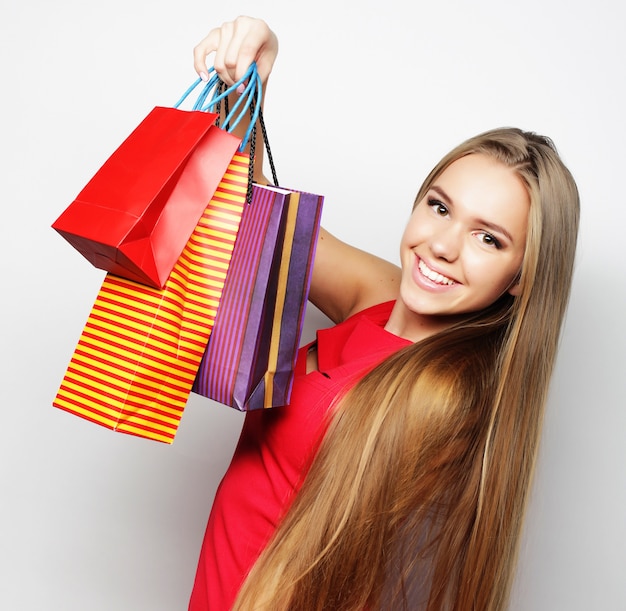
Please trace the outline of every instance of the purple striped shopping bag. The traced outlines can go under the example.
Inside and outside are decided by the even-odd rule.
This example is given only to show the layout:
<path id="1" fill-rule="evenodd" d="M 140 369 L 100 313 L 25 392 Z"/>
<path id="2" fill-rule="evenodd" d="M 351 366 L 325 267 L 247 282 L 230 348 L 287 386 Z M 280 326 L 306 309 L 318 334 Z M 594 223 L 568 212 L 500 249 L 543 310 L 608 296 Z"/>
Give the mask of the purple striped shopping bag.
<path id="1" fill-rule="evenodd" d="M 322 196 L 280 188 L 254 184 L 251 204 L 244 209 L 241 224 L 212 333 L 193 386 L 194 392 L 243 411 L 279 406 L 289 403 L 294 369 L 308 295 L 313 260 L 318 233 L 323 200 Z"/>

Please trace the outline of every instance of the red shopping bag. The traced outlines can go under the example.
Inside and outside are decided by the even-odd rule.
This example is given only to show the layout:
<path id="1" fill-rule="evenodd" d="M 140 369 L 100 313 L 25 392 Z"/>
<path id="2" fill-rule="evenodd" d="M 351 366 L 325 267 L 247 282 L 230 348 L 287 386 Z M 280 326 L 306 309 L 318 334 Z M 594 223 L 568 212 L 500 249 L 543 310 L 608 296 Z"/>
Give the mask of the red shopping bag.
<path id="1" fill-rule="evenodd" d="M 179 110 L 175 108 L 155 107 L 109 158 L 52 226 L 95 266 L 117 275 L 158 288 L 163 287 L 182 251 L 240 144 L 241 140 L 214 125 L 217 115 L 209 112 Z"/>
<path id="2" fill-rule="evenodd" d="M 284 405 L 289 402 L 294 370 L 306 306 L 323 202 L 323 196 L 254 184 L 251 203 L 244 209 L 241 225 L 212 333 L 193 386 L 194 392 L 243 411 Z"/>
<path id="3" fill-rule="evenodd" d="M 197 79 L 173 108 L 155 107 L 110 157 L 52 226 L 95 266 L 114 274 L 157 288 L 163 288 L 184 247 L 238 148 L 242 151 L 250 138 L 260 112 L 262 89 L 256 66 L 253 62 L 242 78 L 230 87 L 226 87 L 212 68 L 210 81 L 205 85 L 191 111 L 177 109 L 201 81 Z M 246 88 L 229 113 L 228 109 L 221 129 L 214 124 L 219 114 L 219 105 L 244 82 Z M 249 110 L 251 115 L 250 126 L 242 140 L 229 133 Z"/>

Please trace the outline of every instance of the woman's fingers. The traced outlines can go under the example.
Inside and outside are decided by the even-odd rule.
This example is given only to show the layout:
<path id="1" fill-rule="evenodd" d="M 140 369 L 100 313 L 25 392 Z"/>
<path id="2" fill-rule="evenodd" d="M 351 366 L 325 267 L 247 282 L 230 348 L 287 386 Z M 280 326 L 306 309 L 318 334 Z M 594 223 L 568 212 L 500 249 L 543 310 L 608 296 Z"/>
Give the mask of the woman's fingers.
<path id="1" fill-rule="evenodd" d="M 215 51 L 219 45 L 220 35 L 220 28 L 217 28 L 210 31 L 208 35 L 199 43 L 193 48 L 194 64 L 194 68 L 201 78 L 206 79 L 208 72 L 206 59 L 208 55 Z"/>
<path id="2" fill-rule="evenodd" d="M 271 71 L 278 52 L 278 41 L 275 35 L 263 20 L 247 17 L 239 17 L 233 21 L 225 23 L 221 26 L 212 30 L 194 49 L 194 67 L 201 77 L 206 78 L 207 70 L 207 58 L 211 53 L 215 53 L 212 63 L 222 80 L 230 85 L 242 77 L 252 62 L 256 61 L 259 74 L 262 81 L 266 81 Z"/>
<path id="3" fill-rule="evenodd" d="M 262 81 L 266 81 L 273 66 L 278 50 L 278 42 L 275 35 L 264 21 L 247 17 L 240 17 L 234 21 L 229 43 L 226 48 L 224 59 L 225 68 L 233 82 L 241 78 L 252 62 L 256 62 L 259 75 Z"/>

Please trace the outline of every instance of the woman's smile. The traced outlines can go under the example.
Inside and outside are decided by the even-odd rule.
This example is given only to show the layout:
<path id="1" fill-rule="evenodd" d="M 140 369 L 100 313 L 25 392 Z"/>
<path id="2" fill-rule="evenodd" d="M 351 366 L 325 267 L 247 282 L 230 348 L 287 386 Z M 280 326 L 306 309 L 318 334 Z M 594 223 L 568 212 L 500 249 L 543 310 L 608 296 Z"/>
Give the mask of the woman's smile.
<path id="1" fill-rule="evenodd" d="M 418 270 L 423 277 L 435 284 L 441 286 L 451 286 L 457 284 L 455 281 L 448 277 L 447 277 L 431 268 L 425 263 L 423 259 L 416 255 L 417 259 L 417 266 Z"/>

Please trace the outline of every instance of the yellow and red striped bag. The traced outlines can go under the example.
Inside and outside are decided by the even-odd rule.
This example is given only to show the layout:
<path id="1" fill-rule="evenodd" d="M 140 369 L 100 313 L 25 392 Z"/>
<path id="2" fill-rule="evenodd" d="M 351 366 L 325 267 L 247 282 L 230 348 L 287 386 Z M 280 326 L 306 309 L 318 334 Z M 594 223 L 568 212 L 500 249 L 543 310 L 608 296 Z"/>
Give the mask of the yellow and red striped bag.
<path id="1" fill-rule="evenodd" d="M 249 157 L 238 152 L 235 156 L 163 289 L 156 289 L 109 274 L 105 278 L 71 360 L 53 405 L 61 409 L 114 430 L 168 443 L 173 441 L 212 328 L 219 303 L 246 199 Z"/>

